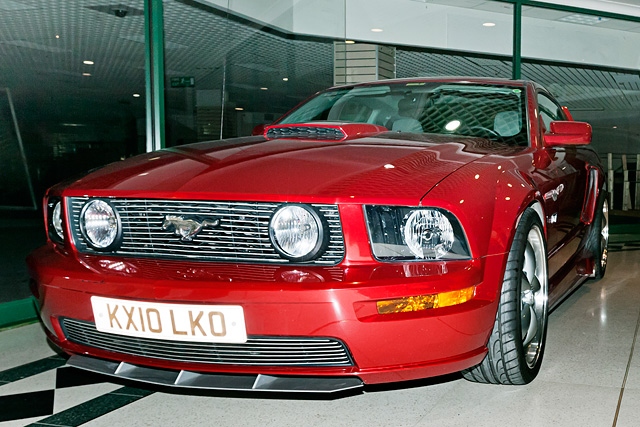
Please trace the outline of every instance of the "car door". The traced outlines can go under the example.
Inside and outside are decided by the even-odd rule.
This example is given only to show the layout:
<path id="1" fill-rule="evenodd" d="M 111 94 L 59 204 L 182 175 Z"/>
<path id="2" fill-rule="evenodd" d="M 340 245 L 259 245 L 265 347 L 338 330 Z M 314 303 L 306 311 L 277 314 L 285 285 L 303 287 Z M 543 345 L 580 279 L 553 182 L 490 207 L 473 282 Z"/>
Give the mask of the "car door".
<path id="1" fill-rule="evenodd" d="M 580 243 L 581 219 L 581 214 L 587 187 L 587 169 L 583 157 L 580 153 L 581 148 L 575 145 L 544 147 L 549 166 L 538 173 L 545 173 L 547 178 L 540 188 L 544 200 L 548 234 L 547 246 L 550 257 L 549 264 L 549 274 L 550 278 L 564 266 L 569 258 L 576 252 Z M 537 100 L 539 117 L 541 122 L 540 126 L 543 138 L 550 128 L 550 122 L 558 120 L 568 120 L 560 105 L 547 93 L 543 91 L 538 91 Z"/>

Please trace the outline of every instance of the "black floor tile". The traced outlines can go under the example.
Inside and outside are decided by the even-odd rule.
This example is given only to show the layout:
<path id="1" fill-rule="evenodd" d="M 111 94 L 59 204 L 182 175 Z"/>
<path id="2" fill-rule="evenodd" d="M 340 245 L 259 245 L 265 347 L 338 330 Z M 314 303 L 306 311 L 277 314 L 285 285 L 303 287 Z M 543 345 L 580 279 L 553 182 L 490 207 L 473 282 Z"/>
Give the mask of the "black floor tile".
<path id="1" fill-rule="evenodd" d="M 0 422 L 14 420 L 50 415 L 53 414 L 55 390 L 49 390 L 17 394 L 4 396 L 0 396 Z"/>

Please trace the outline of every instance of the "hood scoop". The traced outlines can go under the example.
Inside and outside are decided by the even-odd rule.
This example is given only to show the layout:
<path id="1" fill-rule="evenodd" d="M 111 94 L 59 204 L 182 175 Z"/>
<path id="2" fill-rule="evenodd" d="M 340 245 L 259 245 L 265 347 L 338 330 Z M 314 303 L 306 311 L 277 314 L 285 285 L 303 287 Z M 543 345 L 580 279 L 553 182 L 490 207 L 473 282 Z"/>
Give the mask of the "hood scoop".
<path id="1" fill-rule="evenodd" d="M 384 132 L 388 132 L 388 129 L 382 126 L 363 123 L 346 123 L 324 122 L 308 123 L 287 124 L 266 126 L 264 132 L 264 137 L 268 139 L 295 139 L 314 140 L 343 141 L 372 135 Z"/>

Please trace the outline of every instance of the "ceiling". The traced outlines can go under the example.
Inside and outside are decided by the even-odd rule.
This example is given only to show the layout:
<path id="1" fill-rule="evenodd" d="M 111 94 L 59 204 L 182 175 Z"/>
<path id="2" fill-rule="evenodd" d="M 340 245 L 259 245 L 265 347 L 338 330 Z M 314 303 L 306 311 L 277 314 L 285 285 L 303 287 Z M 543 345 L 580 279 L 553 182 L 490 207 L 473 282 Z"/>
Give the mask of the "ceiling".
<path id="1" fill-rule="evenodd" d="M 640 0 L 538 0 L 539 3 L 545 3 L 593 10 L 623 15 L 640 17 Z M 416 2 L 440 4 L 455 7 L 459 7 L 511 14 L 512 4 L 483 0 L 411 0 Z M 551 20 L 559 20 L 575 13 L 544 8 L 540 8 L 529 6 L 523 6 L 522 9 L 523 16 Z M 630 25 L 619 22 L 610 22 L 605 25 L 606 28 L 611 28 L 627 30 Z M 639 27 L 640 24 L 635 24 L 630 27 Z"/>
<path id="2" fill-rule="evenodd" d="M 3 172 L 0 181 L 0 193 L 15 206 L 35 205 L 33 194 L 40 195 L 49 185 L 87 169 L 143 151 L 145 146 L 145 56 L 143 0 L 0 0 L 0 168 Z M 333 40 L 291 34 L 203 4 L 197 0 L 164 0 L 167 146 L 189 142 L 204 121 L 218 122 L 218 127 L 204 136 L 211 139 L 248 133 L 254 124 L 272 120 L 311 94 L 333 84 Z M 573 111 L 576 118 L 590 121 L 594 126 L 594 140 L 605 141 L 603 152 L 636 153 L 640 140 L 640 81 L 638 70 L 615 70 L 568 64 L 525 60 L 522 65 L 522 77 L 542 83 Z M 396 45 L 396 73 L 398 77 L 453 75 L 511 77 L 511 58 L 461 52 L 448 52 Z M 442 0 L 444 4 L 481 9 L 492 8 L 510 14 L 509 4 L 476 0 Z M 26 158 L 13 137 L 12 117 L 5 93 L 11 94 L 22 137 Z M 553 20 L 564 19 L 568 14 L 551 10 L 525 8 L 524 15 Z M 195 87 L 171 88 L 171 77 L 194 77 Z M 602 1 L 598 4 L 640 9 L 640 1 Z M 626 25 L 623 31 L 639 31 L 635 23 L 611 20 L 597 25 Z M 225 126 L 223 133 L 219 128 L 223 113 Z M 412 0 L 426 3 L 438 0 Z M 223 93 L 226 108 L 222 111 Z M 579 0 L 581 4 L 595 1 Z"/>
<path id="3" fill-rule="evenodd" d="M 124 117 L 144 118 L 145 101 L 143 1 L 137 0 L 0 0 L 0 86 L 11 89 L 19 117 L 30 123 L 36 121 L 50 127 L 98 122 L 103 135 L 114 131 L 110 125 L 120 123 Z M 225 11 L 188 0 L 165 0 L 165 70 L 167 77 L 195 77 L 196 88 L 171 88 L 167 80 L 167 112 L 171 114 L 189 116 L 197 103 L 215 104 L 221 102 L 222 87 L 227 95 L 224 101 L 228 106 L 249 111 L 282 113 L 310 94 L 332 84 L 333 41 L 316 38 L 297 37 L 239 18 L 229 19 Z M 636 110 L 640 105 L 640 79 L 637 72 L 597 70 L 577 66 L 524 62 L 522 70 L 523 77 L 536 80 L 546 85 L 571 107 L 580 110 Z M 397 77 L 436 75 L 511 76 L 511 63 L 509 59 L 437 52 L 397 47 Z M 501 3 L 473 0 L 442 0 L 445 4 L 479 9 L 506 5 Z M 542 9 L 525 8 L 524 15 L 546 13 L 546 19 L 563 19 L 568 13 Z M 640 8 L 640 1 L 604 1 L 600 3 L 617 3 Z M 617 20 L 599 25 L 620 25 Z"/>

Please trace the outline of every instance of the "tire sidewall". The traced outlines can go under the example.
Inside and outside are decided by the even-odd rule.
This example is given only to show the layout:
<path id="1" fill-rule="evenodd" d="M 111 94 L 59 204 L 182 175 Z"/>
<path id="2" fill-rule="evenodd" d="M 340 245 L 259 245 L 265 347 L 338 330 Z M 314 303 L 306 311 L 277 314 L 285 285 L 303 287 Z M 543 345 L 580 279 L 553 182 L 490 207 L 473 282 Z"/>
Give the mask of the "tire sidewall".
<path id="1" fill-rule="evenodd" d="M 508 336 L 513 335 L 517 337 L 514 343 L 516 348 L 518 363 L 509 369 L 509 375 L 513 384 L 526 384 L 532 381 L 537 375 L 540 369 L 545 347 L 548 321 L 548 298 L 545 298 L 543 309 L 543 324 L 535 361 L 532 367 L 528 365 L 525 355 L 525 351 L 521 335 L 522 309 L 521 299 L 524 256 L 528 234 L 534 228 L 538 229 L 543 247 L 544 255 L 541 260 L 545 273 L 544 282 L 540 285 L 546 287 L 546 293 L 548 297 L 548 282 L 547 249 L 543 226 L 537 213 L 532 209 L 527 209 L 522 215 L 518 224 L 508 259 L 517 263 L 516 276 L 509 278 L 505 275 L 498 316 L 504 317 L 500 322 L 502 329 L 501 334 Z M 502 308 L 511 305 L 515 305 L 517 318 L 512 320 L 505 317 Z"/>

